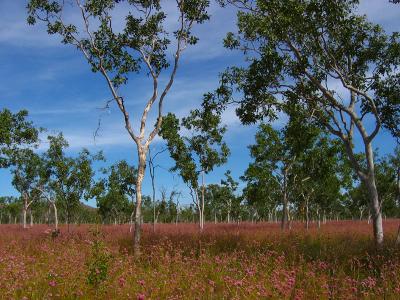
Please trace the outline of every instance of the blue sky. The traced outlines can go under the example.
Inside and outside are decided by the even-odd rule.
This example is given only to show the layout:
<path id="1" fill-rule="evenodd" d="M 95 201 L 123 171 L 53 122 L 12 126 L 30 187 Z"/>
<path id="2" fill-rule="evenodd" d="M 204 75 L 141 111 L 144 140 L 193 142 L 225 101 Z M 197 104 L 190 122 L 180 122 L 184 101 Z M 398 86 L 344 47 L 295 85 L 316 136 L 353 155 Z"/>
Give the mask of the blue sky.
<path id="1" fill-rule="evenodd" d="M 103 150 L 106 156 L 108 165 L 122 159 L 134 164 L 136 160 L 136 147 L 125 131 L 120 113 L 114 105 L 107 113 L 98 109 L 111 97 L 101 75 L 92 73 L 80 53 L 74 48 L 62 45 L 56 37 L 47 35 L 45 28 L 41 26 L 30 27 L 26 23 L 25 0 L 0 0 L 0 10 L 2 14 L 0 21 L 0 109 L 8 108 L 15 112 L 21 109 L 29 109 L 30 119 L 38 126 L 47 128 L 49 134 L 62 131 L 70 144 L 69 154 L 74 155 L 84 146 L 93 151 Z M 200 40 L 198 44 L 184 52 L 175 83 L 167 97 L 165 111 L 173 111 L 179 116 L 183 116 L 201 103 L 202 95 L 216 87 L 219 73 L 229 66 L 241 63 L 240 55 L 223 48 L 222 40 L 226 32 L 235 30 L 235 11 L 228 9 L 222 9 L 215 5 L 209 10 L 212 16 L 210 22 L 197 27 L 196 32 Z M 223 121 L 228 127 L 226 138 L 231 150 L 231 155 L 227 164 L 217 169 L 206 177 L 206 183 L 219 182 L 227 169 L 232 170 L 233 177 L 238 178 L 242 175 L 250 160 L 247 146 L 254 141 L 255 126 L 242 126 L 235 115 L 233 107 L 224 114 Z M 400 6 L 391 4 L 385 0 L 363 0 L 360 6 L 360 12 L 367 14 L 370 20 L 380 24 L 389 32 L 399 30 Z M 123 93 L 135 124 L 149 93 L 150 81 L 145 76 L 137 77 L 133 76 Z M 190 203 L 187 189 L 178 176 L 165 171 L 172 165 L 167 152 L 158 157 L 158 163 L 164 167 L 157 170 L 157 188 L 163 186 L 169 190 L 176 188 L 182 191 L 184 196 L 181 202 Z M 11 176 L 8 170 L 0 170 L 0 195 L 18 195 L 11 184 Z M 390 152 L 394 146 L 394 141 L 386 133 L 381 133 L 376 140 L 374 146 L 380 149 L 382 153 Z M 99 137 L 94 141 L 93 137 L 100 115 L 103 119 Z M 145 194 L 151 194 L 150 179 L 147 173 L 143 189 Z M 172 13 L 168 15 L 167 26 L 173 26 L 176 19 Z M 153 145 L 154 149 L 161 149 L 163 145 L 158 139 Z M 47 146 L 43 143 L 42 150 Z"/>

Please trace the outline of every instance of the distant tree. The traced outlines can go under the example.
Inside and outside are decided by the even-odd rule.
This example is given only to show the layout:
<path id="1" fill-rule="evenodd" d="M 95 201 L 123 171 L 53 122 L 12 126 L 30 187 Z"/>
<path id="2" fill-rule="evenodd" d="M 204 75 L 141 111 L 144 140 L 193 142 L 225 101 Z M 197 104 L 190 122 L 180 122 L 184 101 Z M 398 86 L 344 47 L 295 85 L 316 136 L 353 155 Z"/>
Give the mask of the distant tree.
<path id="1" fill-rule="evenodd" d="M 102 154 L 91 155 L 88 150 L 83 149 L 76 158 L 66 156 L 65 150 L 68 146 L 68 142 L 64 138 L 62 134 L 55 136 L 49 136 L 48 138 L 50 145 L 45 155 L 47 168 L 49 171 L 49 186 L 54 192 L 58 202 L 64 213 L 65 221 L 69 229 L 69 225 L 72 221 L 74 213 L 80 208 L 80 202 L 84 197 L 89 198 L 91 194 L 91 190 L 94 183 L 94 172 L 91 164 L 95 161 L 103 159 Z"/>
<path id="2" fill-rule="evenodd" d="M 5 223 L 12 224 L 14 219 L 16 223 L 16 218 L 20 215 L 21 209 L 21 200 L 18 198 L 10 196 L 4 196 L 0 197 L 0 224 Z"/>
<path id="3" fill-rule="evenodd" d="M 43 162 L 41 157 L 30 149 L 24 149 L 18 151 L 18 155 L 16 155 L 15 160 L 15 166 L 12 170 L 13 178 L 12 183 L 16 189 L 21 195 L 22 203 L 22 218 L 23 228 L 27 227 L 26 220 L 27 222 L 27 211 L 35 201 L 39 201 L 40 197 L 40 192 L 38 189 L 42 183 L 42 178 Z"/>
<path id="4" fill-rule="evenodd" d="M 135 179 L 137 175 L 137 170 L 133 167 L 129 165 L 126 161 L 123 160 L 113 165 L 107 170 L 108 177 L 97 182 L 94 186 L 92 193 L 96 198 L 99 212 L 105 222 L 113 221 L 115 224 L 127 221 L 133 210 L 133 206 L 135 194 Z"/>
<path id="5" fill-rule="evenodd" d="M 222 199 L 221 199 L 225 207 L 227 215 L 227 222 L 230 223 L 231 221 L 232 212 L 234 212 L 238 207 L 238 201 L 240 202 L 239 198 L 235 195 L 235 193 L 238 187 L 238 182 L 235 181 L 231 175 L 231 171 L 229 170 L 225 172 L 225 179 L 221 179 L 221 186 L 223 190 L 222 193 Z"/>
<path id="6" fill-rule="evenodd" d="M 322 131 L 309 120 L 303 118 L 304 113 L 295 103 L 284 108 L 289 117 L 287 124 L 282 129 L 274 129 L 270 124 L 261 124 L 256 135 L 256 143 L 249 147 L 250 153 L 254 160 L 249 166 L 242 178 L 247 184 L 243 192 L 248 204 L 256 208 L 258 215 L 263 216 L 266 210 L 270 221 L 278 206 L 282 207 L 282 218 L 281 225 L 282 229 L 289 227 L 289 211 L 292 206 L 293 214 L 295 209 L 305 217 L 307 228 L 309 221 L 310 204 L 314 207 L 318 216 L 321 210 L 328 210 L 331 204 L 341 198 L 341 190 L 348 186 L 351 180 L 350 171 L 346 169 L 344 164 L 347 160 L 343 158 L 343 150 L 340 144 L 330 140 L 328 135 Z"/>
<path id="7" fill-rule="evenodd" d="M 375 243 L 379 246 L 383 243 L 383 232 L 381 206 L 377 189 L 372 142 L 382 127 L 388 129 L 393 135 L 398 137 L 400 133 L 400 91 L 398 66 L 400 61 L 399 33 L 387 35 L 380 26 L 368 22 L 365 16 L 356 15 L 358 0 L 328 1 L 308 0 L 304 1 L 290 0 L 253 1 L 229 0 L 220 2 L 229 2 L 241 7 L 238 17 L 239 34 L 229 33 L 224 44 L 229 48 L 243 50 L 249 62 L 248 67 L 230 69 L 222 77 L 223 87 L 219 91 L 229 99 L 239 93 L 232 93 L 237 89 L 242 92 L 242 99 L 234 101 L 239 103 L 238 113 L 244 123 L 250 123 L 265 117 L 274 117 L 274 109 L 279 109 L 282 103 L 295 100 L 308 112 L 310 117 L 336 137 L 343 143 L 353 168 L 368 190 L 369 202 L 372 214 Z M 367 163 L 364 167 L 357 162 L 354 146 L 355 136 L 359 136 L 363 146 L 363 154 Z"/>
<path id="8" fill-rule="evenodd" d="M 71 2 L 67 6 L 64 0 L 30 0 L 28 4 L 28 24 L 34 24 L 38 21 L 42 21 L 47 25 L 48 33 L 61 35 L 63 43 L 74 46 L 81 51 L 91 67 L 93 72 L 100 72 L 104 78 L 115 102 L 122 114 L 126 129 L 137 146 L 138 162 L 138 175 L 136 180 L 137 196 L 134 241 L 135 253 L 139 253 L 139 249 L 141 226 L 142 182 L 145 174 L 146 158 L 149 146 L 161 128 L 164 101 L 174 81 L 182 53 L 188 45 L 196 44 L 198 39 L 193 33 L 194 25 L 203 23 L 210 18 L 207 12 L 210 0 L 200 0 L 192 1 L 180 0 L 173 2 L 178 13 L 177 28 L 169 33 L 164 26 L 167 15 L 164 9 L 169 1 L 150 1 L 146 0 L 132 1 L 117 1 L 113 0 L 99 1 L 80 0 Z M 129 74 L 138 73 L 144 68 L 143 73 L 150 77 L 152 85 L 150 98 L 147 100 L 140 119 L 140 124 L 137 132 L 133 129 L 130 116 L 126 107 L 125 99 L 120 92 L 119 88 L 127 83 Z M 81 24 L 71 24 L 65 21 L 63 14 L 66 8 L 71 9 L 71 5 L 82 17 Z M 155 104 L 157 119 L 149 134 L 145 138 L 147 119 L 148 115 Z M 159 79 L 164 70 L 168 78 L 165 86 L 161 90 Z M 114 20 L 115 10 L 120 7 L 126 13 L 124 17 Z M 167 55 L 171 45 L 171 37 L 176 48 L 171 62 Z M 120 20 L 126 20 L 122 30 L 118 30 L 115 25 Z"/>
<path id="9" fill-rule="evenodd" d="M 2 196 L 4 197 L 0 197 L 0 218 L 1 223 L 9 223 L 7 224 L 15 223 L 17 222 L 17 218 L 21 215 L 22 203 L 21 199 L 16 197 L 10 196 Z M 3 220 L 7 217 L 7 221 Z"/>
<path id="10" fill-rule="evenodd" d="M 179 172 L 183 180 L 189 187 L 193 201 L 197 208 L 199 215 L 199 227 L 201 231 L 204 227 L 205 189 L 205 185 L 204 176 L 213 170 L 215 166 L 219 166 L 226 162 L 229 154 L 229 150 L 226 144 L 223 140 L 223 134 L 227 131 L 225 127 L 220 125 L 221 121 L 221 112 L 210 100 L 208 95 L 206 95 L 202 104 L 202 108 L 193 110 L 187 118 L 183 118 L 181 124 L 175 115 L 171 113 L 165 117 L 160 135 L 167 141 L 167 146 L 171 156 L 175 162 L 175 166 L 170 170 Z M 190 136 L 184 137 L 180 132 L 181 126 L 188 130 Z M 202 177 L 201 190 L 199 184 L 199 177 L 200 173 Z M 199 197 L 199 190 L 201 194 Z"/>
<path id="11" fill-rule="evenodd" d="M 149 146 L 149 152 L 148 161 L 149 171 L 151 179 L 152 191 L 153 214 L 153 232 L 155 232 L 158 215 L 156 207 L 156 169 L 161 166 L 155 163 L 156 158 L 168 149 L 164 148 L 158 151 L 153 154 L 151 153 L 151 149 Z"/>
<path id="12" fill-rule="evenodd" d="M 397 205 L 400 207 L 400 146 L 399 142 L 397 146 L 395 149 L 394 154 L 389 156 L 389 162 L 393 169 L 394 169 L 396 181 L 396 189 L 395 187 L 396 193 L 395 191 Z"/>

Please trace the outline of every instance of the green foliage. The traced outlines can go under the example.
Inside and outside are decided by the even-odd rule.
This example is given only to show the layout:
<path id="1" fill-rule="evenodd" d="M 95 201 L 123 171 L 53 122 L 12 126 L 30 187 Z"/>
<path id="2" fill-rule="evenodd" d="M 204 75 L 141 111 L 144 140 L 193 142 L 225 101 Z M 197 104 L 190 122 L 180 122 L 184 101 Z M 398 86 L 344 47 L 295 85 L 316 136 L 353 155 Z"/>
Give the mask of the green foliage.
<path id="1" fill-rule="evenodd" d="M 33 25 L 39 20 L 47 25 L 48 33 L 61 35 L 63 44 L 72 44 L 82 51 L 92 68 L 92 72 L 109 72 L 112 76 L 111 82 L 116 87 L 127 82 L 129 73 L 138 72 L 148 63 L 152 69 L 153 75 L 158 76 L 163 69 L 167 69 L 170 65 L 167 58 L 167 49 L 171 43 L 169 34 L 164 27 L 166 14 L 163 10 L 162 1 L 150 1 L 146 0 L 136 1 L 82 1 L 80 8 L 75 2 L 70 4 L 84 16 L 83 25 L 84 29 L 80 30 L 78 24 L 65 23 L 62 16 L 65 6 L 63 0 L 30 0 L 27 6 L 28 14 L 28 24 Z M 200 24 L 209 19 L 207 11 L 209 0 L 184 0 L 176 3 L 183 26 L 173 33 L 179 43 L 196 44 L 197 38 L 192 31 L 192 25 L 198 23 Z M 126 11 L 124 28 L 119 32 L 113 27 L 113 11 L 121 8 Z M 98 24 L 97 28 L 87 28 L 94 24 Z M 149 58 L 146 62 L 141 52 Z"/>
<path id="2" fill-rule="evenodd" d="M 102 283 L 107 280 L 108 273 L 111 256 L 109 252 L 105 246 L 103 241 L 103 237 L 101 233 L 98 229 L 94 229 L 96 230 L 92 230 L 93 239 L 91 249 L 90 257 L 86 263 L 87 269 L 87 283 L 96 289 L 100 288 Z"/>
<path id="3" fill-rule="evenodd" d="M 22 205 L 22 203 L 21 199 L 15 197 L 3 196 L 4 197 L 0 197 L 0 223 L 8 223 L 10 224 L 17 220 L 20 216 L 21 209 Z"/>
<path id="4" fill-rule="evenodd" d="M 400 168 L 399 159 L 399 147 L 397 147 L 393 154 L 387 155 L 377 160 L 375 168 L 375 175 L 377 179 L 377 188 L 380 196 L 383 214 L 388 217 L 398 217 L 400 213 L 399 190 L 399 172 Z M 363 209 L 363 210 L 368 211 L 369 207 L 367 190 L 363 182 L 356 182 L 353 187 L 349 190 L 348 201 L 346 201 L 346 209 L 350 212 L 350 216 L 354 216 L 360 214 L 359 210 Z"/>
<path id="5" fill-rule="evenodd" d="M 39 130 L 35 128 L 32 122 L 26 120 L 28 116 L 28 112 L 25 109 L 15 114 L 7 109 L 3 109 L 0 113 L 0 168 L 4 168 L 10 166 L 14 161 L 19 149 L 37 143 Z"/>
<path id="6" fill-rule="evenodd" d="M 244 123 L 251 123 L 264 118 L 274 118 L 282 103 L 294 99 L 321 125 L 337 135 L 350 135 L 349 123 L 353 123 L 358 118 L 363 119 L 365 115 L 372 116 L 376 122 L 378 131 L 381 124 L 392 132 L 395 137 L 399 135 L 400 76 L 398 71 L 400 46 L 398 33 L 387 35 L 380 26 L 370 23 L 365 16 L 356 15 L 358 0 L 334 1 L 326 1 L 310 0 L 234 1 L 227 1 L 242 7 L 238 14 L 238 34 L 229 33 L 224 43 L 227 48 L 243 50 L 250 64 L 244 68 L 232 67 L 220 78 L 227 98 L 233 97 L 235 88 L 243 93 L 237 112 Z M 332 86 L 332 82 L 338 83 L 346 92 L 343 99 L 343 92 Z M 343 121 L 347 118 L 353 118 L 353 122 Z M 368 137 L 372 140 L 376 133 L 374 132 Z M 340 125 L 340 114 L 342 121 Z"/>
<path id="7" fill-rule="evenodd" d="M 65 151 L 68 146 L 68 144 L 61 133 L 57 136 L 52 136 L 48 137 L 50 145 L 45 155 L 45 160 L 48 179 L 48 185 L 55 194 L 58 203 L 64 211 L 64 216 L 67 223 L 70 223 L 74 214 L 80 208 L 80 202 L 83 198 L 88 199 L 91 195 L 91 190 L 94 183 L 94 172 L 92 166 L 93 162 L 104 159 L 102 154 L 91 155 L 87 149 L 83 149 L 76 158 L 66 156 Z"/>
<path id="8" fill-rule="evenodd" d="M 229 150 L 226 144 L 223 140 L 223 136 L 226 131 L 226 127 L 220 125 L 222 111 L 217 109 L 205 94 L 201 109 L 196 109 L 191 111 L 188 117 L 182 119 L 181 125 L 178 118 L 174 114 L 170 113 L 164 118 L 163 124 L 160 132 L 160 136 L 167 141 L 167 146 L 171 156 L 175 162 L 175 166 L 170 170 L 178 171 L 185 183 L 195 190 L 198 188 L 198 179 L 199 173 L 203 171 L 207 174 L 213 170 L 215 166 L 219 166 L 226 162 L 229 155 Z M 181 126 L 189 132 L 189 136 L 181 136 Z"/>
<path id="9" fill-rule="evenodd" d="M 306 199 L 317 210 L 332 211 L 343 199 L 343 190 L 351 186 L 351 172 L 343 149 L 338 142 L 330 140 L 328 135 L 312 124 L 303 121 L 298 111 L 296 113 L 292 111 L 287 125 L 279 131 L 268 124 L 261 124 L 256 135 L 256 143 L 249 147 L 254 162 L 250 163 L 242 178 L 247 184 L 243 192 L 249 206 L 254 208 L 260 218 L 265 218 L 280 206 L 285 189 L 287 193 L 292 207 L 297 209 L 300 214 L 303 209 Z M 285 175 L 287 188 L 285 188 Z"/>
<path id="10" fill-rule="evenodd" d="M 42 157 L 35 153 L 30 149 L 23 149 L 18 151 L 18 153 L 15 158 L 15 165 L 12 169 L 13 179 L 12 183 L 18 192 L 22 195 L 24 195 L 29 198 L 38 200 L 40 197 L 40 192 L 38 189 L 44 184 L 46 179 L 43 175 L 45 175 L 44 164 Z"/>
<path id="11" fill-rule="evenodd" d="M 108 177 L 97 182 L 93 187 L 91 194 L 96 197 L 97 205 L 99 212 L 105 222 L 111 222 L 115 221 L 124 222 L 129 219 L 130 215 L 133 210 L 133 204 L 135 193 L 135 186 L 137 171 L 134 167 L 129 166 L 127 162 L 123 160 L 111 166 L 106 172 L 108 173 Z"/>
<path id="12" fill-rule="evenodd" d="M 243 208 L 242 205 L 242 198 L 237 196 L 235 193 L 238 187 L 238 183 L 232 178 L 230 169 L 224 173 L 225 178 L 221 180 L 220 184 L 211 184 L 207 185 L 205 194 L 206 204 L 205 202 L 206 210 L 205 208 L 206 215 L 209 220 L 216 219 L 214 218 L 219 217 L 223 220 L 225 220 L 228 222 L 232 221 L 233 219 L 238 220 L 241 218 Z"/>

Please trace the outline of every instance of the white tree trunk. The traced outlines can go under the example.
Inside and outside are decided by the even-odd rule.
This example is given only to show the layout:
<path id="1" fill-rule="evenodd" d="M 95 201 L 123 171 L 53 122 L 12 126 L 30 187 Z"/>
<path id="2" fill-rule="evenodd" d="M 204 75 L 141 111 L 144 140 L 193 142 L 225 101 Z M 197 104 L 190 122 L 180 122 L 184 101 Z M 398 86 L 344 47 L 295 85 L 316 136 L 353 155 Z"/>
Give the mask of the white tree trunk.
<path id="1" fill-rule="evenodd" d="M 141 231 L 142 217 L 141 213 L 142 195 L 142 184 L 145 172 L 146 160 L 146 150 L 142 146 L 138 145 L 138 171 L 136 183 L 136 196 L 135 219 L 135 226 L 133 244 L 134 252 L 135 256 L 140 256 L 140 247 Z"/>
<path id="2" fill-rule="evenodd" d="M 203 169 L 202 174 L 202 189 L 201 202 L 200 207 L 201 205 L 200 216 L 200 230 L 201 232 L 204 228 L 204 216 L 205 196 L 205 173 Z"/>
<path id="3" fill-rule="evenodd" d="M 27 210 L 24 206 L 23 211 L 23 227 L 24 229 L 28 226 L 26 226 L 27 216 Z"/>
<path id="4" fill-rule="evenodd" d="M 55 225 L 55 229 L 58 230 L 58 215 L 57 208 L 54 202 L 52 204 L 54 211 Z"/>

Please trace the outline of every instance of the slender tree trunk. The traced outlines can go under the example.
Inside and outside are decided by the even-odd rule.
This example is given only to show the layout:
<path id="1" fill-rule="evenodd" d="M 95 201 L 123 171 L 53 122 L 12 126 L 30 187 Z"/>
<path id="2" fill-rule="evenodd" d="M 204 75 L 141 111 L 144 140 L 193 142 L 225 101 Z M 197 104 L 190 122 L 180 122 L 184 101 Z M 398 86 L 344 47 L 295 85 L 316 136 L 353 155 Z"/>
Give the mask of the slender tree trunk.
<path id="1" fill-rule="evenodd" d="M 151 180 L 152 188 L 152 194 L 153 212 L 153 233 L 155 232 L 156 228 L 157 219 L 156 214 L 156 202 L 155 179 L 155 167 L 153 161 L 153 156 L 152 158 L 150 151 L 150 147 L 149 150 L 149 168 Z"/>
<path id="2" fill-rule="evenodd" d="M 399 225 L 396 239 L 395 243 L 398 247 L 400 244 L 400 225 Z"/>
<path id="3" fill-rule="evenodd" d="M 309 227 L 309 211 L 308 202 L 308 198 L 306 198 L 306 228 L 308 231 Z"/>
<path id="4" fill-rule="evenodd" d="M 24 206 L 23 211 L 23 226 L 24 230 L 26 228 L 27 214 L 27 210 Z"/>
<path id="5" fill-rule="evenodd" d="M 27 218 L 28 202 L 28 197 L 26 193 L 23 193 L 22 195 L 24 203 L 23 201 L 23 205 L 22 212 L 23 213 L 22 218 L 23 218 L 22 222 L 23 220 L 23 227 L 25 230 L 27 223 Z"/>
<path id="6" fill-rule="evenodd" d="M 58 230 L 58 214 L 56 204 L 53 202 L 52 204 L 54 212 L 55 224 L 55 229 Z"/>
<path id="7" fill-rule="evenodd" d="M 30 227 L 33 227 L 33 222 L 34 224 L 33 217 L 32 210 L 30 208 Z"/>
<path id="8" fill-rule="evenodd" d="M 283 186 L 283 209 L 282 214 L 281 229 L 283 230 L 288 227 L 288 208 L 287 189 L 287 174 L 288 172 L 286 167 L 284 171 L 284 176 L 283 181 L 284 179 Z"/>
<path id="9" fill-rule="evenodd" d="M 138 145 L 138 160 L 139 162 L 138 167 L 138 171 L 136 183 L 136 196 L 135 219 L 135 226 L 133 244 L 134 252 L 135 256 L 140 256 L 140 250 L 141 228 L 142 218 L 141 214 L 142 194 L 142 184 L 144 176 L 146 163 L 146 155 L 145 150 Z"/>
<path id="10" fill-rule="evenodd" d="M 205 198 L 205 173 L 203 169 L 202 174 L 202 186 L 201 203 L 201 210 L 200 215 L 201 213 L 200 221 L 200 230 L 202 231 L 204 228 L 204 214 Z"/>

